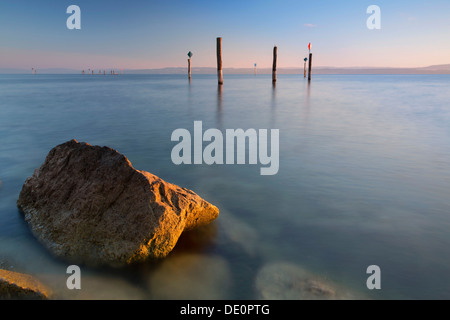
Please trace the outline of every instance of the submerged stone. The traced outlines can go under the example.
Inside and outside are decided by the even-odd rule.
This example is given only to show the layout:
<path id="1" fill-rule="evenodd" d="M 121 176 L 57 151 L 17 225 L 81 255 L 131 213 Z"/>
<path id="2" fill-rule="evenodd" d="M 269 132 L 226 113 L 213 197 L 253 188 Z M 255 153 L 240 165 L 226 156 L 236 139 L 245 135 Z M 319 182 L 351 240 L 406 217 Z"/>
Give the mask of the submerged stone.
<path id="1" fill-rule="evenodd" d="M 255 285 L 258 298 L 272 300 L 319 300 L 340 299 L 336 295 L 336 290 L 329 284 L 302 268 L 294 264 L 286 262 L 277 262 L 264 265 L 257 275 Z"/>
<path id="2" fill-rule="evenodd" d="M 229 266 L 226 260 L 218 256 L 209 256 L 201 254 L 196 254 L 184 253 L 186 254 L 171 255 L 165 260 L 149 275 L 147 283 L 150 290 L 152 299 L 161 300 L 169 299 L 180 300 L 219 300 L 229 298 L 229 292 L 231 281 L 231 274 Z"/>

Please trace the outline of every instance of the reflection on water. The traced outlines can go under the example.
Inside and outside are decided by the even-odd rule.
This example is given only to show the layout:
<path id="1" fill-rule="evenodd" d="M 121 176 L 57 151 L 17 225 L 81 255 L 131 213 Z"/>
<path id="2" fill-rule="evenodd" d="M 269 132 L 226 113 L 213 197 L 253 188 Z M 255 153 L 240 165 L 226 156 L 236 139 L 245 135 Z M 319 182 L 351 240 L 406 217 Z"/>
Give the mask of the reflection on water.
<path id="1" fill-rule="evenodd" d="M 270 75 L 229 76 L 226 87 L 218 86 L 214 76 L 198 75 L 190 82 L 186 82 L 185 75 L 126 75 L 118 77 L 86 77 L 70 75 L 11 76 L 3 74 L 0 78 L 0 182 L 0 263 L 2 267 L 35 274 L 50 284 L 62 298 L 210 298 L 251 299 L 276 294 L 280 285 L 289 287 L 288 297 L 304 296 L 306 290 L 321 288 L 331 297 L 331 292 L 350 292 L 349 297 L 380 298 L 448 298 L 450 294 L 448 264 L 450 260 L 450 225 L 448 191 L 450 187 L 450 111 L 448 107 L 450 76 L 315 76 L 311 83 L 299 76 L 279 76 L 276 86 L 271 86 Z M 34 239 L 15 204 L 23 182 L 43 162 L 50 148 L 73 138 L 95 144 L 111 146 L 127 156 L 135 168 L 151 172 L 168 181 L 193 190 L 220 209 L 219 219 L 207 227 L 184 234 L 169 257 L 161 261 L 152 261 L 122 269 L 83 269 L 85 289 L 78 295 L 65 289 L 67 263 L 54 258 Z M 248 165 L 174 165 L 170 160 L 172 130 L 186 128 L 192 132 L 194 120 L 202 120 L 204 129 L 269 128 L 280 129 L 280 170 L 276 176 L 259 176 L 259 167 Z M 373 264 L 380 265 L 382 273 L 382 291 L 374 292 L 366 290 L 366 267 Z M 282 266 L 277 277 L 273 274 L 274 266 Z"/>
<path id="2" fill-rule="evenodd" d="M 310 108 L 311 90 L 311 81 L 307 81 L 306 84 L 306 92 L 304 102 L 303 111 L 303 117 L 305 125 L 306 126 L 308 125 L 310 114 Z"/>
<path id="3" fill-rule="evenodd" d="M 223 109 L 223 84 L 218 84 L 217 87 L 217 125 L 219 129 L 222 129 L 223 127 L 222 123 Z"/>

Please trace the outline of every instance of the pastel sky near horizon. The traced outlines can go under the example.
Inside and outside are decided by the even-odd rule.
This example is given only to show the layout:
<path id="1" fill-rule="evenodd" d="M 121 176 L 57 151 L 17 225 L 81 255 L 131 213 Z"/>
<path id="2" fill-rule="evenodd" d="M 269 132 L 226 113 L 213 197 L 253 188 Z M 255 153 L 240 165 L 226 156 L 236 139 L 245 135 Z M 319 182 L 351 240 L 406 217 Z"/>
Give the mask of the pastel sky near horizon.
<path id="1" fill-rule="evenodd" d="M 124 1 L 82 0 L 0 0 L 0 68 L 71 68 L 76 69 L 99 68 L 113 68 L 136 69 L 174 67 L 186 67 L 187 51 L 193 51 L 193 67 L 216 67 L 215 52 L 216 37 L 221 36 L 223 40 L 223 67 L 253 67 L 254 62 L 260 67 L 270 67 L 272 62 L 272 47 L 278 45 L 278 67 L 300 67 L 308 52 L 307 45 L 311 41 L 315 65 L 341 67 L 418 67 L 440 64 L 450 64 L 450 0 L 419 1 L 415 0 L 351 0 L 318 0 L 314 1 L 292 0 L 193 0 L 189 1 L 171 0 L 162 1 L 136 0 Z M 70 30 L 66 28 L 67 7 L 74 4 L 81 8 L 81 30 Z M 367 7 L 374 4 L 381 8 L 381 30 L 369 30 L 365 24 L 370 15 L 366 13 Z"/>

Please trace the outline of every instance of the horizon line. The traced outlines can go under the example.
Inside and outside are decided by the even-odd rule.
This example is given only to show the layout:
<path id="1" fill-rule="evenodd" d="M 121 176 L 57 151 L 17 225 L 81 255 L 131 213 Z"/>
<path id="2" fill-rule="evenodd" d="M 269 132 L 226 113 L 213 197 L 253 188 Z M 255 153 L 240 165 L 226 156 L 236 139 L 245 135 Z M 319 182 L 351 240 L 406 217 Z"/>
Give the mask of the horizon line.
<path id="1" fill-rule="evenodd" d="M 315 69 L 417 69 L 440 68 L 446 68 L 450 69 L 450 63 L 446 64 L 432 65 L 409 67 L 403 67 L 381 66 L 329 66 L 325 65 L 312 67 Z M 40 69 L 44 70 L 71 70 L 75 71 L 90 70 L 125 70 L 132 71 L 153 70 L 176 69 L 187 69 L 187 66 L 168 66 L 152 68 L 127 68 L 119 67 L 115 66 L 116 67 L 87 68 L 63 67 L 41 67 Z M 31 69 L 28 67 L 0 67 L 0 70 L 20 70 L 27 71 L 33 69 L 39 69 L 38 67 L 32 67 Z M 250 67 L 223 67 L 223 69 L 231 69 L 254 70 L 255 67 L 248 66 Z M 217 66 L 193 66 L 192 69 L 217 69 Z M 280 67 L 276 70 L 291 69 L 299 69 L 303 70 L 303 67 L 299 66 L 290 66 L 286 67 Z M 261 70 L 268 69 L 272 70 L 272 67 L 268 66 L 266 67 L 256 67 L 257 70 Z"/>

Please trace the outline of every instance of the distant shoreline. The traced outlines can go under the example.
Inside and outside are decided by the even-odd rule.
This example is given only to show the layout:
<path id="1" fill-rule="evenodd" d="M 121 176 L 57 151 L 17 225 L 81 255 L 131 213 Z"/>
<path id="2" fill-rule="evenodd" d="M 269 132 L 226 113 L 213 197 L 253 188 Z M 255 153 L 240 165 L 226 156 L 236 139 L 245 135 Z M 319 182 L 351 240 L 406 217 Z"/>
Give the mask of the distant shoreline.
<path id="1" fill-rule="evenodd" d="M 448 65 L 443 65 L 415 68 L 383 68 L 361 67 L 336 68 L 334 67 L 313 67 L 313 74 L 343 75 L 371 74 L 376 75 L 388 74 L 397 75 L 415 75 L 450 74 L 450 64 Z M 168 68 L 148 69 L 123 69 L 123 74 L 187 74 L 187 68 L 181 67 L 166 67 Z M 81 74 L 81 70 L 58 68 L 44 68 L 40 69 L 37 67 L 37 74 Z M 244 74 L 253 75 L 255 71 L 254 68 L 223 68 L 223 74 Z M 215 67 L 198 67 L 192 69 L 192 74 L 205 75 L 218 73 Z M 0 74 L 31 74 L 31 70 L 8 68 L 0 68 Z M 303 74 L 303 68 L 279 68 L 277 71 L 278 74 Z M 257 74 L 272 74 L 271 68 L 257 68 Z M 106 68 L 106 75 L 111 70 L 115 70 L 120 72 L 120 68 Z"/>

